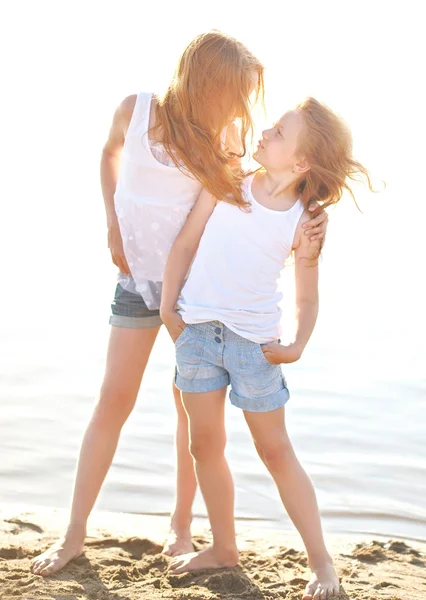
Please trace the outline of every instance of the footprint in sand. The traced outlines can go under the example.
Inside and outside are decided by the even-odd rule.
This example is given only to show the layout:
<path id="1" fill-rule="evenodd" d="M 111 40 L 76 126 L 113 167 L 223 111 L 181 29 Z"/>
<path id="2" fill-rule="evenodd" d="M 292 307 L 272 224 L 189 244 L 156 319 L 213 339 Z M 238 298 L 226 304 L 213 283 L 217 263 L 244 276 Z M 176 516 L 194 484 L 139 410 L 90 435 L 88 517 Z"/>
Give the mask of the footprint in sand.
<path id="1" fill-rule="evenodd" d="M 343 557 L 350 558 L 355 558 L 362 562 L 373 564 L 383 561 L 387 560 L 386 554 L 384 553 L 383 548 L 384 544 L 373 540 L 370 544 L 357 544 L 354 551 L 349 555 L 342 555 Z"/>
<path id="2" fill-rule="evenodd" d="M 24 553 L 23 549 L 19 547 L 17 548 L 11 547 L 7 547 L 9 548 L 0 548 L 0 558 L 2 558 L 8 560 L 13 560 L 26 558 L 27 554 L 25 553 Z"/>
<path id="3" fill-rule="evenodd" d="M 87 541 L 85 545 L 88 548 L 107 549 L 112 548 L 122 549 L 131 556 L 131 558 L 138 560 L 147 555 L 151 555 L 160 553 L 162 548 L 161 546 L 147 539 L 143 539 L 134 537 L 127 540 L 122 541 L 116 538 L 107 538 L 100 540 Z"/>
<path id="4" fill-rule="evenodd" d="M 381 582 L 380 582 L 372 587 L 377 590 L 379 590 L 379 589 L 392 587 L 395 588 L 399 588 L 401 587 L 396 584 L 390 582 L 385 581 Z"/>
<path id="5" fill-rule="evenodd" d="M 38 533 L 43 533 L 43 529 L 39 526 L 33 523 L 24 521 L 20 520 L 22 519 L 15 518 L 11 518 L 13 519 L 5 519 L 5 522 L 16 525 L 20 528 L 23 529 L 29 529 Z"/>

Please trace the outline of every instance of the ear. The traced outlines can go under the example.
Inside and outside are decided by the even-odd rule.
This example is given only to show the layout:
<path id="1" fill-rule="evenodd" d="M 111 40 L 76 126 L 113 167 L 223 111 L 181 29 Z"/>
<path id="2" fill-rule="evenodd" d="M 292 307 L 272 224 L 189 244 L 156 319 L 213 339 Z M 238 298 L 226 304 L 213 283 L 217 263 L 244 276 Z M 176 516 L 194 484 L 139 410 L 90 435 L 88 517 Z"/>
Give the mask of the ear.
<path id="1" fill-rule="evenodd" d="M 300 159 L 294 164 L 293 171 L 295 173 L 296 173 L 300 174 L 305 173 L 310 170 L 311 166 L 305 157 L 304 159 Z"/>

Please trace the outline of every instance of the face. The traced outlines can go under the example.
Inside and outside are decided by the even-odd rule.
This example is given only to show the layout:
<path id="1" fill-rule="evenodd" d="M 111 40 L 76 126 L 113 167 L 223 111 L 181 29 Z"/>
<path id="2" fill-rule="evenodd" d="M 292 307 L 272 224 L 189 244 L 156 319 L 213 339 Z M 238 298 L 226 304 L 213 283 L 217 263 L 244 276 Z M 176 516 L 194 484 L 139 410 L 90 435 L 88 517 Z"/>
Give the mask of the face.
<path id="1" fill-rule="evenodd" d="M 292 171 L 298 163 L 301 157 L 297 155 L 298 144 L 298 140 L 303 128 L 303 120 L 300 114 L 295 111 L 290 111 L 278 120 L 272 128 L 263 131 L 262 138 L 258 144 L 257 150 L 254 155 L 255 160 L 268 170 L 273 171 Z"/>

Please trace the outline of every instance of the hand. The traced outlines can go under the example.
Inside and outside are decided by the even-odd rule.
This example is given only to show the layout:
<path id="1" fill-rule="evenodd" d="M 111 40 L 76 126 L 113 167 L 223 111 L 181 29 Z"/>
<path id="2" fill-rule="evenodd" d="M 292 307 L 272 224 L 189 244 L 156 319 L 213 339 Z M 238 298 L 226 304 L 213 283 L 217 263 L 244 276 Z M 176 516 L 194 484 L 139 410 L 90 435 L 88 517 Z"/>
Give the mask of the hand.
<path id="1" fill-rule="evenodd" d="M 305 230 L 305 235 L 308 235 L 311 241 L 318 240 L 323 240 L 325 239 L 328 223 L 328 215 L 318 202 L 314 201 L 309 201 L 308 208 L 309 212 L 313 213 L 310 220 L 303 224 L 302 226 Z"/>
<path id="2" fill-rule="evenodd" d="M 113 263 L 118 267 L 121 273 L 128 275 L 130 275 L 130 270 L 124 253 L 123 244 L 122 238 L 118 222 L 118 220 L 109 226 L 108 231 L 108 247 L 110 250 Z"/>
<path id="3" fill-rule="evenodd" d="M 175 311 L 167 312 L 160 311 L 161 318 L 169 333 L 174 343 L 175 343 L 178 338 L 186 327 L 187 325 L 183 320 L 179 313 Z"/>
<path id="4" fill-rule="evenodd" d="M 287 346 L 283 346 L 277 342 L 273 342 L 268 344 L 262 345 L 261 348 L 264 354 L 266 359 L 272 364 L 290 363 L 295 362 L 301 357 L 302 353 L 301 349 L 297 346 L 295 344 L 291 344 Z"/>

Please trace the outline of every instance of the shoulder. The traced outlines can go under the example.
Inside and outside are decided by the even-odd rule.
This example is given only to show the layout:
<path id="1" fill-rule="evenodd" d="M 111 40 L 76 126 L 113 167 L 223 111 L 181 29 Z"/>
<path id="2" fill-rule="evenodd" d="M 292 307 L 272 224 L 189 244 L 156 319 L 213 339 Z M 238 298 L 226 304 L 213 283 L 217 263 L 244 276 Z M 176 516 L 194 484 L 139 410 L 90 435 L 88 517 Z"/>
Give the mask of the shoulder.
<path id="1" fill-rule="evenodd" d="M 138 94 L 133 94 L 124 98 L 120 104 L 119 107 L 123 113 L 132 114 L 133 111 L 138 97 Z"/>
<path id="2" fill-rule="evenodd" d="M 136 104 L 138 96 L 137 94 L 133 94 L 124 98 L 117 108 L 116 114 L 121 124 L 126 131 L 131 120 Z"/>

